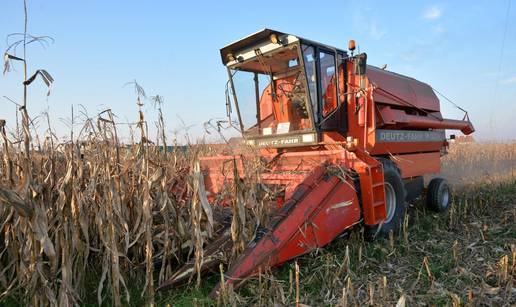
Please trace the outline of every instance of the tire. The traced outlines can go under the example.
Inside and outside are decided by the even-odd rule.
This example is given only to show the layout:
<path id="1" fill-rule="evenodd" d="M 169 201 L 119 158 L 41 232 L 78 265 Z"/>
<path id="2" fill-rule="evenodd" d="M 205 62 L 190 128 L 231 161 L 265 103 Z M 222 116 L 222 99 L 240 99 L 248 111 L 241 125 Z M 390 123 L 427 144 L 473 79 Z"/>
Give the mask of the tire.
<path id="1" fill-rule="evenodd" d="M 426 204 L 427 208 L 435 212 L 440 213 L 446 212 L 450 206 L 450 200 L 451 190 L 447 182 L 444 178 L 434 178 L 429 182 L 426 198 Z"/>
<path id="2" fill-rule="evenodd" d="M 405 197 L 406 199 L 406 193 L 399 169 L 396 166 L 393 162 L 387 159 L 379 159 L 383 166 L 385 189 L 385 194 L 387 206 L 387 216 L 383 223 L 373 226 L 367 226 L 365 230 L 365 238 L 370 241 L 375 239 L 377 237 L 387 238 L 392 231 L 394 235 L 397 235 L 399 231 L 401 222 L 404 216 L 406 208 Z"/>

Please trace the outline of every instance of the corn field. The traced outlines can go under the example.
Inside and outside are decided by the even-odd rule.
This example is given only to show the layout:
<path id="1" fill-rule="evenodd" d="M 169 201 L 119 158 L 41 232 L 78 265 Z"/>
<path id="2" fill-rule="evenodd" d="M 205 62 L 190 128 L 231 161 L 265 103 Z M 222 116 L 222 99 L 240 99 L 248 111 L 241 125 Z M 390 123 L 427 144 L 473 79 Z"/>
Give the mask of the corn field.
<path id="1" fill-rule="evenodd" d="M 16 103 L 18 119 L 0 119 L 0 224 L 0 304 L 25 306 L 140 305 L 190 306 L 195 305 L 307 306 L 394 306 L 418 305 L 477 306 L 516 306 L 516 144 L 454 144 L 443 159 L 443 174 L 455 187 L 452 208 L 444 215 L 435 215 L 426 210 L 421 200 L 410 204 L 399 236 L 366 244 L 361 227 L 355 227 L 325 248 L 316 250 L 278 268 L 271 269 L 252 278 L 239 290 L 223 287 L 216 301 L 207 298 L 208 291 L 216 282 L 224 280 L 224 270 L 253 239 L 269 215 L 268 201 L 275 198 L 275 191 L 258 191 L 260 171 L 265 167 L 258 158 L 245 161 L 245 178 L 227 184 L 216 202 L 225 202 L 223 206 L 208 204 L 198 157 L 220 153 L 233 154 L 231 146 L 196 144 L 180 146 L 173 140 L 170 147 L 162 112 L 163 98 L 158 95 L 150 98 L 158 115 L 156 136 L 150 137 L 143 107 L 148 100 L 142 87 L 133 81 L 136 97 L 136 121 L 129 124 L 131 140 L 122 143 L 116 117 L 109 108 L 90 118 L 84 110 L 77 117 L 72 110 L 69 141 L 59 143 L 47 113 L 42 116 L 48 128 L 42 136 L 38 134 L 28 110 L 27 88 L 38 77 L 50 88 L 54 78 L 42 68 L 29 76 L 25 49 L 30 43 L 52 40 L 44 36 L 32 36 L 27 31 L 27 5 L 25 0 L 25 29 L 5 52 L 4 74 L 16 60 L 23 63 L 23 102 Z M 214 268 L 215 272 L 210 278 L 200 273 L 202 265 L 218 259 L 206 257 L 205 246 L 222 235 L 230 243 L 225 255 L 219 255 L 227 265 Z M 160 292 L 157 288 L 185 264 L 190 264 L 192 269 L 184 274 L 187 285 Z M 17 46 L 23 49 L 23 56 L 15 56 Z"/>
<path id="2" fill-rule="evenodd" d="M 274 191 L 259 191 L 259 174 L 265 167 L 258 158 L 245 161 L 245 179 L 227 184 L 218 201 L 233 200 L 223 206 L 208 204 L 198 157 L 220 153 L 233 154 L 231 146 L 194 144 L 168 147 L 162 111 L 163 97 L 150 97 L 158 114 L 156 137 L 151 140 L 142 107 L 147 99 L 144 89 L 133 81 L 136 95 L 137 121 L 129 124 L 131 141 L 121 143 L 115 115 L 109 108 L 92 117 L 82 110 L 79 117 L 72 114 L 71 127 L 69 141 L 58 143 L 48 115 L 44 114 L 48 128 L 42 139 L 36 132 L 25 101 L 19 108 L 20 119 L 10 123 L 0 120 L 1 145 L 0 186 L 0 302 L 32 306 L 113 305 L 259 305 L 384 305 L 445 302 L 454 305 L 510 305 L 516 303 L 515 276 L 516 271 L 515 182 L 516 148 L 514 144 L 455 144 L 443 159 L 443 175 L 457 187 L 453 206 L 446 216 L 432 215 L 415 202 L 405 218 L 401 237 L 365 244 L 359 227 L 323 250 L 317 250 L 279 269 L 261 273 L 245 285 L 243 290 L 223 289 L 217 301 L 207 300 L 207 288 L 224 279 L 225 266 L 216 269 L 215 280 L 201 276 L 201 266 L 221 259 L 229 265 L 253 238 L 269 216 L 268 200 L 275 198 Z M 164 292 L 157 292 L 158 287 L 186 263 L 193 268 L 184 275 L 189 283 Z M 226 252 L 220 259 L 205 258 L 204 247 L 222 234 L 230 243 Z M 443 252 L 448 260 L 443 264 Z"/>
<path id="3" fill-rule="evenodd" d="M 154 304 L 156 287 L 170 276 L 182 264 L 192 258 L 198 266 L 203 260 L 203 246 L 220 227 L 212 217 L 222 212 L 205 204 L 199 193 L 201 181 L 197 156 L 213 154 L 214 150 L 205 144 L 166 152 L 161 145 L 152 145 L 146 136 L 146 126 L 142 112 L 135 127 L 140 130 L 140 139 L 127 146 L 120 143 L 112 112 L 108 109 L 96 118 L 87 120 L 80 132 L 71 142 L 58 145 L 50 134 L 40 146 L 34 146 L 32 139 L 27 153 L 7 136 L 5 121 L 0 122 L 3 141 L 0 188 L 1 218 L 0 286 L 3 300 L 15 299 L 26 305 L 40 306 L 53 305 L 65 306 L 82 304 L 84 298 L 91 295 L 86 284 L 94 279 L 96 304 L 129 305 L 134 299 Z M 463 208 L 469 198 L 459 199 L 449 214 L 449 227 L 457 227 L 461 216 L 468 215 L 475 201 L 486 199 L 485 186 L 498 182 L 509 182 L 514 179 L 510 165 L 514 165 L 515 149 L 513 144 L 471 145 L 452 145 L 449 155 L 443 160 L 444 171 L 450 174 L 464 174 L 472 179 L 468 189 L 482 190 L 483 196 L 478 199 L 469 199 L 469 208 Z M 316 253 L 306 266 L 310 267 L 312 262 L 323 264 L 326 272 L 308 271 L 290 270 L 288 287 L 293 293 L 292 284 L 301 277 L 301 284 L 311 282 L 304 277 L 316 274 L 333 278 L 329 288 L 339 287 L 343 292 L 326 301 L 336 303 L 347 301 L 351 304 L 360 302 L 360 290 L 354 289 L 350 272 L 352 253 L 359 253 L 357 266 L 368 265 L 367 247 L 363 241 L 357 240 L 354 247 L 346 246 L 343 257 L 340 261 L 331 253 L 321 256 Z M 231 229 L 231 240 L 236 243 L 231 253 L 235 254 L 242 249 L 256 225 L 265 213 L 256 210 L 260 201 L 255 194 L 241 192 L 250 188 L 238 185 L 229 191 L 236 198 Z M 251 282 L 247 291 L 256 291 L 264 302 L 282 301 L 287 305 L 285 290 L 278 290 L 282 282 L 270 274 L 265 274 L 257 283 Z M 492 273 L 507 282 L 514 282 L 516 254 L 514 237 L 504 245 L 510 252 L 501 261 L 505 271 Z M 422 274 L 433 280 L 428 258 L 424 258 L 416 280 L 422 279 Z M 234 293 L 224 303 L 246 302 L 245 298 Z M 514 225 L 515 209 L 513 204 L 506 216 Z M 199 284 L 202 279 L 198 272 L 188 277 Z M 394 240 L 409 241 L 409 233 L 400 238 L 390 238 Z M 397 244 L 391 242 L 386 249 L 395 249 Z M 514 288 L 509 288 L 509 295 L 514 300 Z M 163 136 L 156 144 L 167 144 Z M 466 177 L 459 183 L 465 185 Z M 393 300 L 397 302 L 401 297 L 397 296 Z M 411 216 L 409 220 L 421 218 Z"/>
<path id="4" fill-rule="evenodd" d="M 114 305 L 120 305 L 122 300 L 129 302 L 127 279 L 140 274 L 146 278 L 141 292 L 152 302 L 156 283 L 163 281 L 182 259 L 180 252 L 186 249 L 195 250 L 193 243 L 200 240 L 200 220 L 195 197 L 185 197 L 194 182 L 187 172 L 193 165 L 197 149 L 192 147 L 187 153 L 180 151 L 166 153 L 143 143 L 125 147 L 118 142 L 116 128 L 111 119 L 99 117 L 96 123 L 88 122 L 79 138 L 70 143 L 54 145 L 50 136 L 40 149 L 23 154 L 8 139 L 2 126 L 4 141 L 2 152 L 3 161 L 0 171 L 2 175 L 0 192 L 2 229 L 1 276 L 2 297 L 14 296 L 23 298 L 30 305 L 79 305 L 84 294 L 84 280 L 92 268 L 101 272 L 97 292 L 99 305 L 108 292 Z"/>

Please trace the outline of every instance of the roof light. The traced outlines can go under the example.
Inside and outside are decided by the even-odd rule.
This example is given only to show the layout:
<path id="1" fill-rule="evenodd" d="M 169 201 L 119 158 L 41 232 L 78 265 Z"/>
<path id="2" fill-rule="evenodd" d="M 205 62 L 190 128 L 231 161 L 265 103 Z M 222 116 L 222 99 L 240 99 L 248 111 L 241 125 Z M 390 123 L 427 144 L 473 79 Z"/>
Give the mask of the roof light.
<path id="1" fill-rule="evenodd" d="M 354 51 L 356 47 L 355 45 L 355 41 L 353 40 L 349 40 L 348 44 L 348 48 L 350 51 Z"/>

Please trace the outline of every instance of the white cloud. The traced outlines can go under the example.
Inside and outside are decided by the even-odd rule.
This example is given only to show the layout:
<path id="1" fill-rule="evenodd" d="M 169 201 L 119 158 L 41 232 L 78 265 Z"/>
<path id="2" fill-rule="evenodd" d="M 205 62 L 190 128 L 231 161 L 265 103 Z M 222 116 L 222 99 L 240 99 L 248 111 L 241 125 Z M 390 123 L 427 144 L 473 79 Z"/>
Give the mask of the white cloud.
<path id="1" fill-rule="evenodd" d="M 439 34 L 440 34 L 445 32 L 445 28 L 441 25 L 438 25 L 432 28 L 432 29 L 434 33 Z"/>
<path id="2" fill-rule="evenodd" d="M 376 22 L 373 21 L 370 26 L 369 29 L 369 35 L 373 38 L 377 40 L 381 39 L 386 33 L 386 31 L 380 30 L 377 25 Z"/>
<path id="3" fill-rule="evenodd" d="M 434 20 L 440 18 L 442 14 L 442 10 L 438 7 L 437 6 L 433 6 L 429 8 L 424 12 L 423 17 L 424 18 L 428 20 Z"/>
<path id="4" fill-rule="evenodd" d="M 516 84 L 516 76 L 514 76 L 509 78 L 508 78 L 504 80 L 503 79 L 501 83 L 504 84 Z"/>

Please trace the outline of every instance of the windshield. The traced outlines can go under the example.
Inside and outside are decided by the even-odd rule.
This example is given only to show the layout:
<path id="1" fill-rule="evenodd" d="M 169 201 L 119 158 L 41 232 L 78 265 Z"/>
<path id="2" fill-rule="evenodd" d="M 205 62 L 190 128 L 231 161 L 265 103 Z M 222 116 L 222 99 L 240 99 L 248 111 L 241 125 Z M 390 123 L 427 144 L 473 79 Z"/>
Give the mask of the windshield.
<path id="1" fill-rule="evenodd" d="M 291 45 L 271 53 L 262 54 L 258 51 L 256 57 L 237 66 L 232 68 L 231 72 L 241 118 L 244 128 L 244 134 L 250 136 L 282 134 L 309 130 L 313 128 L 308 101 L 309 101 L 305 72 L 299 60 L 299 51 L 297 45 Z"/>

